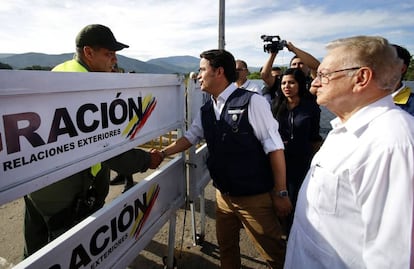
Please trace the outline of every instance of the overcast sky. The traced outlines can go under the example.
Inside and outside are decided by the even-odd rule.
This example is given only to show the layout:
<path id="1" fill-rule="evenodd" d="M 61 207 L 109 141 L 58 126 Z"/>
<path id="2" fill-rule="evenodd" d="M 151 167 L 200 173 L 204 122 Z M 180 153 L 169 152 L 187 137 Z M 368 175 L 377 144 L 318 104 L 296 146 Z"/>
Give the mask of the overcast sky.
<path id="1" fill-rule="evenodd" d="M 201 51 L 218 47 L 218 32 L 219 0 L 81 0 L 0 0 L 0 53 L 14 53 L 37 52 L 51 54 L 74 52 L 75 38 L 80 29 L 89 24 L 98 23 L 110 27 L 118 41 L 127 44 L 131 47 L 123 50 L 118 54 L 144 61 L 162 57 L 187 55 L 198 57 Z M 292 42 L 298 47 L 309 52 L 319 59 L 325 55 L 325 44 L 333 39 L 357 35 L 381 35 L 391 42 L 403 45 L 414 55 L 414 1 L 374 0 L 341 1 L 325 0 L 293 0 L 289 1 L 271 0 L 227 0 L 225 4 L 225 49 L 231 52 L 236 58 L 246 60 L 249 66 L 262 66 L 268 57 L 263 51 L 262 34 L 275 35 Z M 288 64 L 293 54 L 285 50 L 278 55 L 276 64 Z"/>

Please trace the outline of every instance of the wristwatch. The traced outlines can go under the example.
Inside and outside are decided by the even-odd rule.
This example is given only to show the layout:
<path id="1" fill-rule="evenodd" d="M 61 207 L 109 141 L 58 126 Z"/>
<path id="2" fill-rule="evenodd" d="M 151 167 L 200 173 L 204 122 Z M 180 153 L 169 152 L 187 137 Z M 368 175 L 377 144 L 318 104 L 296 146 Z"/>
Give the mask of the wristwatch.
<path id="1" fill-rule="evenodd" d="M 275 194 L 280 197 L 288 197 L 288 192 L 287 190 L 283 190 L 279 191 L 272 190 L 272 193 Z"/>

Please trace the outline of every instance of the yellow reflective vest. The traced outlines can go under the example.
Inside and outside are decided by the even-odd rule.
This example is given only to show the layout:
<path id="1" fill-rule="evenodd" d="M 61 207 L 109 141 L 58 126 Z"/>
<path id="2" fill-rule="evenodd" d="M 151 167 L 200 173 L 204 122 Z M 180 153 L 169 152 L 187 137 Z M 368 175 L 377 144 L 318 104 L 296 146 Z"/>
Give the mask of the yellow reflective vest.
<path id="1" fill-rule="evenodd" d="M 407 103 L 411 93 L 411 89 L 410 88 L 406 86 L 405 88 L 401 90 L 398 94 L 393 97 L 394 103 L 402 105 Z"/>
<path id="2" fill-rule="evenodd" d="M 62 63 L 58 65 L 51 70 L 54 72 L 88 72 L 88 70 L 76 60 L 72 59 Z M 90 171 L 93 177 L 97 177 L 96 176 L 102 168 L 101 163 L 97 163 L 91 167 L 91 171 Z"/>
<path id="3" fill-rule="evenodd" d="M 67 61 L 60 64 L 53 68 L 52 71 L 57 72 L 88 72 L 88 70 L 76 60 L 74 59 Z"/>

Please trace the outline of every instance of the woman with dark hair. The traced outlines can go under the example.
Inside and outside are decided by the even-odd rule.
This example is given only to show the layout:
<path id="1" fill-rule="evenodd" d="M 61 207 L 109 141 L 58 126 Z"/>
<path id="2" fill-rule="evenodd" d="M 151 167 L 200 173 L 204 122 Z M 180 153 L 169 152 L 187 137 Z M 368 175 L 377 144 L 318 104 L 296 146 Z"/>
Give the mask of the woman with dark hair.
<path id="1" fill-rule="evenodd" d="M 306 89 L 306 77 L 302 70 L 297 68 L 290 68 L 285 71 L 281 78 L 281 95 L 277 102 L 272 105 L 272 113 L 279 123 L 279 132 L 285 145 L 286 174 L 289 196 L 293 205 L 295 205 L 299 190 L 307 171 L 308 171 L 312 157 L 319 147 L 321 143 L 322 139 L 319 133 L 320 110 L 313 95 Z M 288 219 L 286 230 L 288 235 L 293 218 L 293 211 L 291 215 Z"/>

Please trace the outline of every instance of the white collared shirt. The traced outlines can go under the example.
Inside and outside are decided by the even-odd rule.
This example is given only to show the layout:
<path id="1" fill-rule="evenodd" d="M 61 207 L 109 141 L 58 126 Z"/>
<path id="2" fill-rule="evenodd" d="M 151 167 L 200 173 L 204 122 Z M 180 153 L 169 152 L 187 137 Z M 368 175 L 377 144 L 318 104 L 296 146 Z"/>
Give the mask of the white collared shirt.
<path id="1" fill-rule="evenodd" d="M 283 142 L 279 134 L 278 129 L 279 125 L 277 121 L 274 119 L 267 101 L 264 97 L 258 94 L 254 94 L 251 98 L 248 108 L 248 119 L 253 128 L 255 135 L 261 143 L 266 154 L 279 149 L 284 149 Z M 188 131 L 184 135 L 193 145 L 199 142 L 204 136 L 204 132 L 201 121 L 201 112 L 199 111 Z M 211 96 L 216 119 L 220 120 L 220 115 L 228 98 L 237 88 L 234 84 L 230 84 L 218 97 L 216 102 Z"/>
<path id="2" fill-rule="evenodd" d="M 319 151 L 314 157 L 310 168 L 301 188 L 297 202 L 295 216 L 289 239 L 284 269 L 301 268 L 319 269 L 324 268 L 409 268 L 412 244 L 414 169 L 414 118 L 396 107 L 393 103 L 392 97 L 389 95 L 359 110 L 344 123 L 337 118 L 331 121 L 333 127 Z"/>
<path id="3" fill-rule="evenodd" d="M 246 80 L 244 84 L 239 87 L 240 88 L 242 88 L 253 92 L 257 92 L 257 93 L 261 94 L 261 89 L 257 84 L 250 80 Z M 234 83 L 236 86 L 237 87 L 236 83 Z"/>

